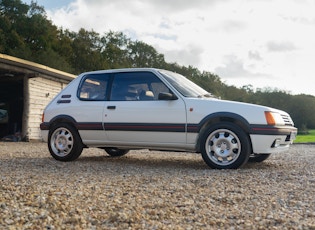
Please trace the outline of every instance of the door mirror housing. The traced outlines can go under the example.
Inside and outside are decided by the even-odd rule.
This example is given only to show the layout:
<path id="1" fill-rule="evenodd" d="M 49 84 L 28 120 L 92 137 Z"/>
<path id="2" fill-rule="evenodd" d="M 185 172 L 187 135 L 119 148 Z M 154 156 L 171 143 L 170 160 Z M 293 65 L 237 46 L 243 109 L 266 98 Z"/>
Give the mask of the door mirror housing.
<path id="1" fill-rule="evenodd" d="M 176 95 L 172 93 L 162 92 L 161 91 L 158 95 L 158 100 L 176 100 L 178 99 Z"/>

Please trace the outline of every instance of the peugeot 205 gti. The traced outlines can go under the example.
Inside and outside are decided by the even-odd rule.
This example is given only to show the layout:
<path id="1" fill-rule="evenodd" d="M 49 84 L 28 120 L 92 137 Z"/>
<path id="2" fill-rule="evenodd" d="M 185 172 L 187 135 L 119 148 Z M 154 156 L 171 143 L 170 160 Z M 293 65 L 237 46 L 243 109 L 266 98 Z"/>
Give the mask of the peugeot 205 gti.
<path id="1" fill-rule="evenodd" d="M 272 154 L 287 151 L 290 145 L 295 138 L 297 131 L 291 118 L 286 112 L 268 107 L 251 104 L 222 100 L 213 97 L 209 93 L 180 74 L 164 70 L 149 68 L 142 68 L 138 69 L 125 69 L 107 70 L 82 73 L 57 95 L 48 105 L 44 111 L 43 120 L 40 126 L 43 139 L 47 142 L 50 153 L 55 159 L 62 161 L 71 161 L 77 159 L 84 148 L 93 147 L 103 148 L 110 156 L 122 156 L 132 149 L 144 149 L 194 152 L 201 153 L 203 159 L 208 166 L 219 169 L 234 169 L 243 166 L 249 160 L 259 162 L 264 161 Z"/>

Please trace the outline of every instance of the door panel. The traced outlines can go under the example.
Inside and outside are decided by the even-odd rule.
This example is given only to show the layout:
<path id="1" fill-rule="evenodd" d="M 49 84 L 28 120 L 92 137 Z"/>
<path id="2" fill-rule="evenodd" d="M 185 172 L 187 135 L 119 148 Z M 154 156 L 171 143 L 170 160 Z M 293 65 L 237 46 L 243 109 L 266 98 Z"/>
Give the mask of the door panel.
<path id="1" fill-rule="evenodd" d="M 158 100 L 159 92 L 172 93 L 171 91 L 157 76 L 150 72 L 134 72 L 130 73 L 118 73 L 114 76 L 109 104 L 104 108 L 104 127 L 109 140 L 114 141 L 128 143 L 186 143 L 186 111 L 184 102 L 180 97 L 176 100 Z"/>
<path id="2" fill-rule="evenodd" d="M 104 110 L 105 114 L 104 125 L 108 138 L 114 141 L 137 142 L 148 142 L 171 143 L 186 143 L 185 125 L 186 121 L 185 106 L 183 101 L 179 99 L 175 101 L 121 101 L 111 102 L 110 105 L 116 109 L 109 109 L 107 108 Z"/>
<path id="3" fill-rule="evenodd" d="M 102 142 L 107 140 L 106 134 L 103 127 L 104 118 L 103 114 L 106 107 L 108 96 L 108 91 L 110 79 L 111 75 L 102 73 L 100 74 L 88 74 L 82 78 L 82 80 L 78 88 L 77 97 L 73 101 L 73 105 L 76 105 L 70 111 L 70 112 L 77 122 L 77 127 L 80 133 L 82 139 L 84 143 L 97 143 Z"/>

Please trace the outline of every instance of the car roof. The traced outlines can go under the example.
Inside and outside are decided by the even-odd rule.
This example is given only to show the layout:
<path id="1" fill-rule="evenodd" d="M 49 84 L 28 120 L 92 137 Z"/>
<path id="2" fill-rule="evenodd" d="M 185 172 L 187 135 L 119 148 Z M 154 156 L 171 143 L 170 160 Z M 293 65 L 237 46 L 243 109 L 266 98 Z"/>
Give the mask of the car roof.
<path id="1" fill-rule="evenodd" d="M 160 69 L 154 68 L 123 68 L 119 69 L 115 69 L 101 70 L 92 71 L 81 73 L 80 75 L 92 74 L 101 73 L 109 73 L 126 72 L 135 72 L 142 71 L 140 72 L 146 71 L 155 72 L 159 70 Z"/>

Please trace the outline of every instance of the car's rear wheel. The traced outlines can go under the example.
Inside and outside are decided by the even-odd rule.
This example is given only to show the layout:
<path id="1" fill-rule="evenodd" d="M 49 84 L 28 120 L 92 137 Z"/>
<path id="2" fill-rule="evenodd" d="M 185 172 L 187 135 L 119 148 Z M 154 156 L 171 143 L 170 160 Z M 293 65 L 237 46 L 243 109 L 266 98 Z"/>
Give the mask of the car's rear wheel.
<path id="1" fill-rule="evenodd" d="M 122 156 L 128 153 L 130 151 L 126 149 L 121 149 L 115 148 L 105 147 L 107 148 L 103 148 L 107 153 L 108 154 L 113 157 L 117 157 Z"/>
<path id="2" fill-rule="evenodd" d="M 202 137 L 201 142 L 201 151 L 203 159 L 211 168 L 218 169 L 235 169 L 240 167 L 247 163 L 251 152 L 251 147 L 249 138 L 247 134 L 239 127 L 234 124 L 222 122 L 209 127 Z"/>
<path id="3" fill-rule="evenodd" d="M 72 126 L 69 124 L 65 123 L 61 123 L 56 125 L 49 131 L 48 142 L 48 146 L 50 153 L 56 160 L 63 161 L 72 161 L 78 158 L 81 154 L 83 149 L 83 145 L 80 137 L 77 130 Z"/>
<path id="4" fill-rule="evenodd" d="M 266 160 L 266 159 L 270 157 L 271 154 L 255 154 L 251 156 L 250 157 L 248 161 L 251 162 L 262 162 Z"/>

